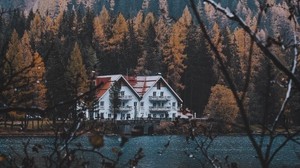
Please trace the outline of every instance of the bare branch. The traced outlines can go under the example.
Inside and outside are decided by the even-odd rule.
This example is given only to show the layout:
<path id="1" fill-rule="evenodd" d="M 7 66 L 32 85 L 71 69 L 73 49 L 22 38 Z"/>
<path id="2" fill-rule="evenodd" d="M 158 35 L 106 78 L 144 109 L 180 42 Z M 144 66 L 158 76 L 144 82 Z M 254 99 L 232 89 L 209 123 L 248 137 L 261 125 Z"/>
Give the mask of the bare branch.
<path id="1" fill-rule="evenodd" d="M 200 17 L 194 1 L 190 0 L 191 4 L 192 11 L 193 11 L 199 24 L 205 38 L 208 41 L 209 45 L 216 56 L 217 59 L 220 66 L 220 68 L 224 76 L 227 81 L 230 88 L 235 98 L 241 114 L 243 122 L 245 126 L 245 130 L 252 144 L 258 155 L 258 157 L 261 163 L 264 163 L 264 159 L 262 151 L 256 141 L 252 135 L 252 131 L 250 127 L 249 120 L 246 113 L 242 100 L 239 97 L 236 87 L 233 82 L 224 64 L 220 54 L 217 49 L 214 45 L 207 32 L 204 24 Z M 230 17 L 232 16 L 229 10 L 230 9 L 226 9 L 222 8 L 222 9 L 225 14 L 227 13 Z M 249 27 L 247 27 L 250 31 L 251 31 Z M 300 88 L 300 82 L 299 84 L 299 90 Z"/>

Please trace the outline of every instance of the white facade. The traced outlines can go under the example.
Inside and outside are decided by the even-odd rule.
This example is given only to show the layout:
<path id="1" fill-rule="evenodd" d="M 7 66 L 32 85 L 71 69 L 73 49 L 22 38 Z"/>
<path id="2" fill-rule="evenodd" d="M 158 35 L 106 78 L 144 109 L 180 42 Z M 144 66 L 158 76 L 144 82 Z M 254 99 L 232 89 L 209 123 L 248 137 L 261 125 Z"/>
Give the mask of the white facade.
<path id="1" fill-rule="evenodd" d="M 180 107 L 181 103 L 180 101 L 179 103 L 176 97 L 170 88 L 161 80 L 160 80 L 156 83 L 145 93 L 140 101 L 140 117 L 155 118 L 174 118 L 176 117 L 179 110 L 179 105 Z"/>
<path id="2" fill-rule="evenodd" d="M 102 91 L 100 88 L 99 95 L 97 105 L 95 110 L 86 115 L 90 119 L 106 119 L 127 120 L 145 119 L 164 118 L 175 118 L 177 115 L 182 102 L 180 98 L 172 89 L 161 76 L 146 76 L 128 77 L 126 78 L 121 75 L 112 75 L 108 76 L 100 76 L 96 78 L 102 82 L 103 86 Z M 110 98 L 110 92 L 111 86 L 116 82 L 120 82 L 121 86 L 119 94 L 120 105 L 118 110 L 117 110 L 116 114 L 113 114 L 112 106 Z"/>
<path id="3" fill-rule="evenodd" d="M 134 119 L 134 117 L 136 117 L 139 101 L 138 97 L 130 90 L 128 86 L 121 86 L 121 88 L 119 98 L 121 103 L 119 109 L 114 116 L 113 112 L 112 114 L 111 105 L 109 91 L 106 92 L 103 97 L 99 98 L 98 104 L 99 108 L 99 109 L 98 113 L 100 118 L 109 119 L 115 118 L 117 120 Z"/>

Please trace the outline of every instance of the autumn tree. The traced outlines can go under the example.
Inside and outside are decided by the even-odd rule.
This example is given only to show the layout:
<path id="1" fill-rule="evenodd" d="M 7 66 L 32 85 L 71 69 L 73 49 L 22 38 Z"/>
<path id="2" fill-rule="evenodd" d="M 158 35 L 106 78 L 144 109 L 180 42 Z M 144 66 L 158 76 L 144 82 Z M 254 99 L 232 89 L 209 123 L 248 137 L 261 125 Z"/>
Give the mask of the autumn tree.
<path id="1" fill-rule="evenodd" d="M 111 49 L 119 49 L 120 47 L 121 42 L 125 40 L 127 37 L 129 31 L 128 24 L 126 20 L 122 14 L 120 13 L 116 19 L 115 23 L 113 24 L 112 31 L 112 36 L 109 40 L 109 42 Z"/>
<path id="2" fill-rule="evenodd" d="M 225 57 L 223 53 L 222 55 L 223 47 L 223 39 L 220 28 L 217 22 L 215 22 L 212 27 L 211 32 L 210 30 L 210 35 L 213 43 L 216 47 L 219 53 L 221 53 L 222 59 L 223 60 L 225 61 L 226 59 L 226 55 Z M 207 45 L 209 53 L 212 57 L 213 61 L 213 68 L 215 75 L 217 78 L 217 83 L 222 84 L 224 84 L 224 80 L 221 71 L 219 70 L 219 66 L 216 57 L 211 49 L 209 45 Z"/>
<path id="3" fill-rule="evenodd" d="M 103 48 L 107 47 L 107 44 L 105 44 L 108 39 L 110 36 L 111 21 L 110 23 L 111 18 L 105 6 L 103 6 L 101 11 L 99 15 L 95 17 L 94 17 L 93 21 L 94 37 L 95 40 L 98 44 L 99 42 L 100 47 Z"/>
<path id="4" fill-rule="evenodd" d="M 4 62 L 3 77 L 5 76 L 6 81 L 4 82 L 7 89 L 3 92 L 6 98 L 6 104 L 15 105 L 26 107 L 36 106 L 40 108 L 45 108 L 45 94 L 46 90 L 43 79 L 45 71 L 45 67 L 43 61 L 41 57 L 38 53 L 34 53 L 31 48 L 28 34 L 29 33 L 25 32 L 21 40 L 19 41 L 16 31 L 14 31 L 9 45 L 9 48 L 5 57 Z"/>
<path id="5" fill-rule="evenodd" d="M 171 30 L 171 24 L 168 24 L 166 20 L 165 20 L 161 15 L 155 23 L 156 40 L 158 44 L 159 49 L 158 52 L 158 57 L 161 57 L 163 60 L 166 55 L 169 53 L 170 46 L 169 48 L 169 42 Z M 163 61 L 161 69 L 162 69 L 161 73 L 165 75 L 167 72 L 167 66 L 165 62 Z"/>
<path id="6" fill-rule="evenodd" d="M 108 42 L 110 42 L 109 43 L 108 55 L 105 56 L 109 58 L 107 58 L 106 61 L 111 63 L 107 65 L 106 69 L 110 70 L 110 73 L 121 73 L 126 74 L 127 70 L 127 66 L 125 62 L 122 60 L 126 60 L 128 56 L 126 53 L 129 37 L 129 27 L 127 22 L 123 15 L 120 13 L 117 17 L 115 22 L 112 27 L 112 35 Z"/>
<path id="7" fill-rule="evenodd" d="M 149 23 L 149 26 L 148 24 L 146 28 L 145 26 L 146 32 L 144 42 L 142 48 L 142 54 L 138 60 L 138 63 L 135 71 L 136 71 L 137 74 L 144 75 L 154 75 L 158 73 L 162 72 L 162 56 L 163 55 L 159 54 L 159 45 L 157 41 L 156 40 L 156 32 L 153 23 Z"/>
<path id="8" fill-rule="evenodd" d="M 223 132 L 227 132 L 231 131 L 233 127 L 231 126 L 236 123 L 236 119 L 238 116 L 239 109 L 237 106 L 236 102 L 232 93 L 230 89 L 223 85 L 221 85 L 217 84 L 211 88 L 211 95 L 210 95 L 208 103 L 205 108 L 204 113 L 210 118 L 214 120 L 216 124 L 217 130 Z"/>
<path id="9" fill-rule="evenodd" d="M 42 34 L 44 33 L 44 29 L 45 23 L 43 21 L 42 17 L 39 12 L 38 10 L 37 13 L 36 11 L 33 19 L 30 24 L 30 30 L 29 35 L 30 33 L 30 38 L 34 44 L 35 46 L 39 44 L 42 38 Z"/>
<path id="10" fill-rule="evenodd" d="M 88 76 L 87 76 L 85 67 L 83 63 L 82 56 L 78 43 L 76 42 L 70 56 L 66 70 L 65 74 L 67 85 L 67 89 L 69 93 L 69 99 L 73 99 L 83 94 L 88 91 Z M 76 117 L 76 105 L 80 102 L 76 102 L 77 104 L 73 104 L 73 107 L 71 113 L 72 113 L 72 117 Z"/>
<path id="11" fill-rule="evenodd" d="M 167 52 L 164 57 L 164 62 L 167 66 L 167 73 L 166 77 L 168 81 L 176 91 L 182 90 L 184 87 L 182 83 L 180 82 L 182 73 L 183 73 L 186 66 L 184 65 L 184 61 L 186 58 L 185 49 L 186 45 L 186 39 L 188 31 L 189 28 L 192 22 L 192 18 L 190 13 L 187 7 L 186 6 L 180 19 L 174 24 L 172 28 L 172 32 L 168 43 L 169 49 L 165 52 Z"/>
<path id="12" fill-rule="evenodd" d="M 298 42 L 297 37 L 298 22 L 297 18 L 299 17 L 299 4 L 295 3 L 295 1 L 284 1 L 288 8 L 282 8 L 289 13 L 285 20 L 290 20 L 288 24 L 294 24 L 294 28 L 292 30 L 292 35 L 285 34 L 274 38 L 267 35 L 264 39 L 259 35 L 260 29 L 263 26 L 261 21 L 263 15 L 271 8 L 277 6 L 278 1 L 271 1 L 276 3 L 270 3 L 270 1 L 257 1 L 257 8 L 249 10 L 255 11 L 257 18 L 256 24 L 252 25 L 248 23 L 250 12 L 240 12 L 236 8 L 234 12 L 228 8 L 222 6 L 214 1 L 205 1 L 207 4 L 212 6 L 229 20 L 237 24 L 245 33 L 251 39 L 249 43 L 243 43 L 248 45 L 250 49 L 245 52 L 248 58 L 248 61 L 243 63 L 247 69 L 245 72 L 245 84 L 243 88 L 243 92 L 238 92 L 236 85 L 232 81 L 232 80 L 217 48 L 212 42 L 212 39 L 207 34 L 208 31 L 200 17 L 194 2 L 191 1 L 193 10 L 201 29 L 204 33 L 207 40 L 217 58 L 220 65 L 220 68 L 226 80 L 240 112 L 240 115 L 243 122 L 243 129 L 246 133 L 255 151 L 261 167 L 267 168 L 271 166 L 274 159 L 277 155 L 279 151 L 283 149 L 289 142 L 295 141 L 295 137 L 299 136 L 299 131 L 290 131 L 291 128 L 289 122 L 286 118 L 288 110 L 287 110 L 290 98 L 294 96 L 292 96 L 293 85 L 299 92 L 300 84 L 297 74 L 296 73 L 298 54 L 297 55 L 298 47 L 294 46 L 290 48 L 295 49 L 292 57 L 293 61 L 286 64 L 269 46 L 275 45 L 284 48 L 290 44 L 280 39 L 293 37 L 292 44 L 296 44 Z M 280 107 L 275 110 L 275 117 L 268 122 L 263 121 L 258 129 L 262 133 L 257 140 L 257 136 L 253 135 L 253 131 L 255 131 L 251 126 L 245 105 L 245 101 L 247 96 L 247 91 L 250 91 L 252 81 L 256 74 L 254 73 L 259 72 L 254 68 L 261 68 L 251 65 L 254 63 L 265 63 L 258 61 L 260 57 L 264 57 L 274 65 L 279 72 L 289 79 L 283 87 L 287 87 L 284 94 L 277 98 L 282 100 Z M 286 135 L 280 143 L 275 145 L 274 141 L 277 142 L 278 136 L 281 127 L 285 128 L 284 134 Z M 272 83 L 277 83 L 277 80 L 272 80 L 265 83 L 271 87 Z M 264 118 L 270 117 L 270 114 L 265 111 L 263 112 Z M 278 19 L 283 14 L 281 13 L 276 13 Z M 289 51 L 286 49 L 286 55 L 289 55 Z M 256 45 L 258 50 L 254 49 Z M 246 13 L 246 17 L 242 15 Z M 249 1 L 243 1 L 248 3 Z M 255 17 L 252 17 L 255 21 Z M 265 26 L 270 26 L 270 24 Z"/>
<path id="13" fill-rule="evenodd" d="M 46 92 L 47 90 L 45 86 L 44 76 L 45 72 L 45 66 L 42 58 L 37 52 L 33 52 L 30 43 L 28 34 L 26 31 L 20 41 L 16 31 L 14 31 L 12 35 L 8 50 L 3 63 L 4 67 L 2 73 L 3 85 L 1 97 L 1 102 L 5 104 L 10 107 L 33 108 L 38 108 L 42 110 L 46 108 Z M 22 113 L 29 111 L 18 111 Z"/>
<path id="14" fill-rule="evenodd" d="M 13 31 L 10 42 L 9 41 L 8 49 L 6 53 L 5 57 L 3 60 L 3 67 L 1 75 L 2 84 L 1 91 L 2 92 L 1 97 L 2 101 L 6 104 L 12 104 L 12 103 L 17 101 L 17 97 L 13 95 L 17 93 L 14 92 L 15 88 L 12 83 L 18 84 L 21 79 L 19 78 L 21 77 L 15 77 L 20 73 L 20 66 L 22 65 L 17 66 L 17 61 L 22 59 L 21 58 L 17 59 L 18 53 L 19 41 L 19 37 L 16 31 Z"/>

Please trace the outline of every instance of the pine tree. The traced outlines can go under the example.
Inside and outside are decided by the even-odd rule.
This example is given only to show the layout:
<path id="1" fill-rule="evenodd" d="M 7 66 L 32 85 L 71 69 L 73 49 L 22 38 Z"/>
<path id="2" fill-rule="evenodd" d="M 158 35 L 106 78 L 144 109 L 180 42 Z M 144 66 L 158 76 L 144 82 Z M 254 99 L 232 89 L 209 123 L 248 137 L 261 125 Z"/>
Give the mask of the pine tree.
<path id="1" fill-rule="evenodd" d="M 115 23 L 114 24 L 112 28 L 112 38 L 109 39 L 109 43 L 111 48 L 114 49 L 118 49 L 120 46 L 121 42 L 123 42 L 127 37 L 129 30 L 128 24 L 127 23 L 123 15 L 120 13 L 117 18 Z"/>
<path id="2" fill-rule="evenodd" d="M 223 37 L 221 33 L 221 31 L 219 25 L 215 22 L 212 27 L 211 31 L 209 33 L 211 37 L 212 42 L 216 48 L 221 57 L 222 61 L 225 62 L 226 62 L 226 57 L 222 52 L 224 47 L 222 43 L 223 43 Z M 218 79 L 217 78 L 217 83 L 222 84 L 224 84 L 225 81 L 224 80 L 222 72 L 220 71 L 219 64 L 218 60 L 216 58 L 214 53 L 211 49 L 209 45 L 207 45 L 209 53 L 212 57 L 213 61 L 213 68 L 215 75 Z"/>
<path id="3" fill-rule="evenodd" d="M 45 83 L 45 65 L 43 60 L 40 54 L 36 52 L 35 52 L 33 56 L 33 67 L 31 68 L 29 73 L 32 81 L 32 88 L 33 88 L 35 93 L 34 94 L 33 100 L 32 100 L 34 105 L 38 107 L 43 109 L 47 106 L 46 103 L 46 95 L 47 89 Z"/>
<path id="4" fill-rule="evenodd" d="M 127 54 L 129 53 L 128 50 L 130 46 L 129 31 L 129 26 L 123 15 L 120 13 L 116 19 L 115 23 L 113 24 L 112 31 L 112 35 L 108 42 L 109 43 L 108 48 L 107 54 L 104 56 L 107 58 L 104 58 L 105 62 L 109 62 L 110 63 L 106 65 L 105 71 L 109 73 L 121 73 L 126 74 L 127 72 L 127 67 L 126 62 L 122 61 L 126 59 L 127 59 L 128 55 Z"/>
<path id="5" fill-rule="evenodd" d="M 221 44 L 222 46 L 222 51 L 221 55 L 223 56 L 224 64 L 226 66 L 229 73 L 232 79 L 232 80 L 236 85 L 238 90 L 242 91 L 243 81 L 243 75 L 241 71 L 240 58 L 240 57 L 237 53 L 236 45 L 234 39 L 233 33 L 231 32 L 230 28 L 226 27 L 225 29 L 221 30 L 222 38 Z M 218 76 L 223 78 L 223 76 L 222 74 L 218 74 Z M 222 79 L 222 81 L 225 81 L 225 79 Z"/>
<path id="6" fill-rule="evenodd" d="M 93 21 L 93 27 L 94 31 L 93 36 L 93 43 L 95 47 L 96 51 L 96 55 L 99 62 L 98 62 L 97 66 L 97 70 L 102 73 L 107 74 L 111 73 L 110 66 L 111 68 L 110 64 L 107 64 L 107 62 L 111 62 L 111 59 L 109 55 L 109 45 L 108 40 L 111 36 L 112 19 L 109 14 L 105 6 L 103 6 L 99 16 L 96 16 Z"/>
<path id="7" fill-rule="evenodd" d="M 83 63 L 82 56 L 78 43 L 76 42 L 70 56 L 66 70 L 65 76 L 67 84 L 66 84 L 68 92 L 69 100 L 73 100 L 77 97 L 87 92 L 88 90 L 88 78 L 85 67 Z M 73 119 L 75 119 L 78 117 L 77 114 L 77 109 L 79 104 L 80 106 L 81 102 L 79 101 L 72 103 L 70 114 L 71 114 Z"/>
<path id="8" fill-rule="evenodd" d="M 40 42 L 42 37 L 42 32 L 43 34 L 44 30 L 45 23 L 44 23 L 40 14 L 38 10 L 35 14 L 33 19 L 30 25 L 30 33 L 29 31 L 31 41 L 33 41 L 37 46 L 39 42 Z"/>
<path id="9" fill-rule="evenodd" d="M 61 73 L 66 71 L 67 64 L 67 60 L 65 57 L 65 53 L 62 45 L 60 40 L 59 38 L 55 36 L 52 40 L 52 46 L 50 51 L 49 49 L 48 57 L 46 61 L 47 72 L 46 75 L 47 84 L 48 93 L 47 91 L 48 106 L 53 107 L 53 111 L 50 111 L 49 116 L 53 121 L 55 123 L 57 118 L 66 118 L 67 114 L 65 113 L 70 109 L 66 106 L 58 106 L 59 103 L 60 105 L 63 101 L 64 102 L 70 98 L 68 92 L 66 88 L 68 88 L 67 84 L 67 80 L 64 75 L 66 74 Z"/>
<path id="10" fill-rule="evenodd" d="M 184 107 L 187 107 L 193 111 L 197 113 L 197 116 L 202 116 L 202 114 L 206 104 L 207 104 L 210 92 L 210 89 L 215 83 L 216 78 L 213 69 L 213 61 L 211 56 L 208 51 L 206 42 L 201 32 L 196 26 L 192 26 L 192 27 L 189 31 L 187 38 L 187 45 L 186 49 L 187 58 L 185 61 L 186 68 L 182 78 L 185 86 L 182 97 L 184 103 Z"/>
<path id="11" fill-rule="evenodd" d="M 144 28 L 146 32 L 145 34 L 144 41 L 142 48 L 142 52 L 141 56 L 138 60 L 138 64 L 135 70 L 136 73 L 140 75 L 154 75 L 161 72 L 162 70 L 162 58 L 160 54 L 159 53 L 159 46 L 157 41 L 156 40 L 156 32 L 154 27 L 154 23 L 146 19 L 144 24 L 145 24 Z"/>
<path id="12" fill-rule="evenodd" d="M 1 89 L 1 99 L 4 99 L 3 102 L 8 105 L 13 103 L 16 102 L 17 97 L 16 96 L 14 90 L 15 92 L 15 85 L 17 85 L 20 80 L 18 76 L 19 72 L 20 73 L 19 69 L 21 68 L 17 67 L 18 63 L 18 59 L 17 57 L 18 53 L 19 39 L 18 33 L 14 30 L 11 36 L 11 39 L 8 46 L 8 50 L 7 51 L 4 59 L 3 60 L 3 66 L 1 78 L 3 81 Z"/>
<path id="13" fill-rule="evenodd" d="M 73 99 L 74 98 L 86 92 L 87 90 L 87 82 L 88 78 L 87 76 L 85 67 L 83 63 L 82 56 L 78 43 L 76 42 L 72 51 L 69 59 L 68 64 L 66 71 L 66 77 L 68 80 L 68 84 L 70 87 L 70 97 L 71 95 Z"/>
<path id="14" fill-rule="evenodd" d="M 4 64 L 3 74 L 7 87 L 3 93 L 6 98 L 6 104 L 13 106 L 25 107 L 29 108 L 34 106 L 42 109 L 46 107 L 46 102 L 45 98 L 46 88 L 44 84 L 44 79 L 45 67 L 42 59 L 38 53 L 33 53 L 30 44 L 28 33 L 27 34 L 26 30 L 21 40 L 19 41 L 16 31 L 14 31 L 11 40 Z"/>
<path id="15" fill-rule="evenodd" d="M 110 110 L 113 115 L 114 120 L 116 119 L 117 115 L 118 111 L 119 113 L 119 108 L 121 104 L 121 101 L 119 97 L 120 93 L 121 85 L 119 82 L 115 81 L 112 85 L 109 91 L 110 108 Z"/>
<path id="16" fill-rule="evenodd" d="M 190 27 L 192 18 L 190 13 L 187 7 L 186 7 L 183 13 L 181 18 L 173 25 L 172 29 L 172 33 L 169 40 L 169 49 L 167 54 L 165 55 L 164 60 L 165 64 L 166 64 L 168 69 L 167 74 L 167 79 L 168 81 L 176 91 L 180 91 L 184 88 L 183 84 L 179 81 L 181 81 L 181 76 L 184 71 L 184 69 L 187 67 L 184 65 L 184 61 L 186 57 L 185 50 L 186 44 L 186 40 L 189 27 Z"/>

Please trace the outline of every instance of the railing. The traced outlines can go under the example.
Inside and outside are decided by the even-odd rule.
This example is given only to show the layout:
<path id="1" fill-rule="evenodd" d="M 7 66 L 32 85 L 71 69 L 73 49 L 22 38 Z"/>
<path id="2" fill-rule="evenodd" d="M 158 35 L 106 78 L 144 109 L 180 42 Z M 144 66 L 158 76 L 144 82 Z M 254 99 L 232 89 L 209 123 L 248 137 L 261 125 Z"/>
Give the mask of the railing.
<path id="1" fill-rule="evenodd" d="M 124 100 L 130 100 L 134 97 L 131 95 L 121 95 L 120 94 L 119 99 Z"/>
<path id="2" fill-rule="evenodd" d="M 119 106 L 119 111 L 131 111 L 132 110 L 132 106 L 121 106 L 120 108 Z"/>
<path id="3" fill-rule="evenodd" d="M 155 111 L 159 112 L 170 111 L 171 107 L 167 107 L 166 105 L 166 107 L 162 106 L 163 107 L 159 106 L 154 106 L 156 107 L 153 106 L 151 107 L 149 107 L 149 111 L 153 111 L 151 112 Z"/>
<path id="4" fill-rule="evenodd" d="M 154 101 L 166 101 L 171 99 L 171 96 L 149 96 L 149 100 Z"/>

